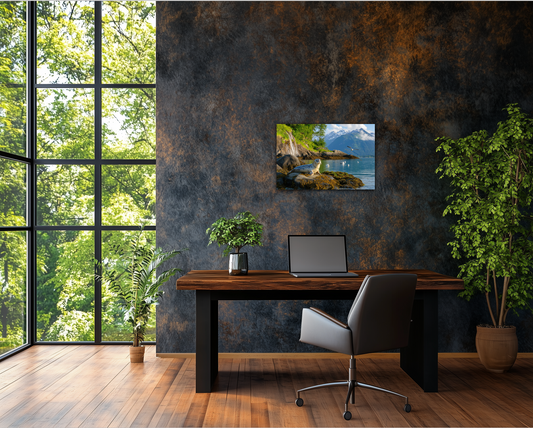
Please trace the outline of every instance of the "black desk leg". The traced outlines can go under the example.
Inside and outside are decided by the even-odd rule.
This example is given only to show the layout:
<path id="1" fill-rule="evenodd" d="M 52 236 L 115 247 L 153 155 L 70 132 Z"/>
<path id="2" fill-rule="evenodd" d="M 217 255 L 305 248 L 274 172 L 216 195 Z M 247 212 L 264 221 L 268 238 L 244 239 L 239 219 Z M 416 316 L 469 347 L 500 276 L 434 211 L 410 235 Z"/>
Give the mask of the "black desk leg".
<path id="1" fill-rule="evenodd" d="M 206 393 L 211 392 L 213 384 L 218 374 L 218 300 L 211 300 L 211 291 L 203 291 L 196 290 L 196 393 Z"/>
<path id="2" fill-rule="evenodd" d="M 400 350 L 400 367 L 426 392 L 438 392 L 438 298 L 437 291 L 417 291 L 415 296 L 410 333 L 409 342 L 408 346 Z"/>

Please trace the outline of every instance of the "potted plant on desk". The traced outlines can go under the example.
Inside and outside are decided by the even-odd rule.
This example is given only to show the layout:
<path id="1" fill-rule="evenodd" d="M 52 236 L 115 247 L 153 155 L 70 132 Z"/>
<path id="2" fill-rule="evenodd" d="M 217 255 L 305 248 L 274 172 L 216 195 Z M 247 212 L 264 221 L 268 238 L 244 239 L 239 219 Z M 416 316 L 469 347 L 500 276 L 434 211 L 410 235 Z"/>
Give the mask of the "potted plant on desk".
<path id="1" fill-rule="evenodd" d="M 222 245 L 227 245 L 223 252 L 224 257 L 229 255 L 229 275 L 246 275 L 248 272 L 248 264 L 247 253 L 241 253 L 240 249 L 245 246 L 253 246 L 257 245 L 262 246 L 261 240 L 262 238 L 263 226 L 257 221 L 258 215 L 255 216 L 248 211 L 236 214 L 233 218 L 228 219 L 223 217 L 214 222 L 206 231 L 209 236 L 209 245 L 214 242 L 217 242 L 219 247 Z M 231 249 L 236 250 L 231 253 Z"/>
<path id="2" fill-rule="evenodd" d="M 132 329 L 133 344 L 130 348 L 130 363 L 143 363 L 145 347 L 142 344 L 153 305 L 157 305 L 164 292 L 160 290 L 161 286 L 182 269 L 174 268 L 162 272 L 158 275 L 156 271 L 163 263 L 186 250 L 177 250 L 166 252 L 150 244 L 141 242 L 142 228 L 140 233 L 128 243 L 114 246 L 114 251 L 117 258 L 97 265 L 98 270 L 102 271 L 101 275 L 95 275 L 96 280 L 108 286 L 110 290 L 116 297 L 121 308 L 124 312 L 124 320 L 131 325 Z"/>
<path id="3" fill-rule="evenodd" d="M 477 326 L 476 345 L 481 361 L 488 370 L 500 373 L 511 368 L 517 356 L 518 346 L 515 327 L 506 325 L 506 318 L 510 310 L 531 308 L 530 303 L 533 297 L 533 190 L 533 120 L 527 117 L 515 103 L 506 107 L 508 119 L 499 123 L 495 133 L 490 138 L 486 131 L 475 132 L 470 136 L 454 140 L 444 137 L 437 139 L 440 143 L 436 151 L 443 150 L 445 155 L 437 171 L 450 178 L 453 191 L 448 197 L 449 204 L 443 213 L 457 215 L 456 223 L 451 227 L 456 239 L 450 243 L 453 257 L 465 261 L 460 267 L 460 276 L 464 279 L 465 289 L 460 295 L 468 300 L 478 292 L 484 292 L 492 324 Z M 493 296 L 494 307 L 490 303 L 489 294 Z"/>

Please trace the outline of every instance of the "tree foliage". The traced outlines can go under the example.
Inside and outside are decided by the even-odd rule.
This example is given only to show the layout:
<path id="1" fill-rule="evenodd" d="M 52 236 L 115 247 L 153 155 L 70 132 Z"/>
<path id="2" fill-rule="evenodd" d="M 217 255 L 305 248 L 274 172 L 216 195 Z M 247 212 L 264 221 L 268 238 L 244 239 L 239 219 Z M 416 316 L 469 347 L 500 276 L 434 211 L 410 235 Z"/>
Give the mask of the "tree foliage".
<path id="1" fill-rule="evenodd" d="M 91 2 L 63 1 L 38 1 L 37 6 L 37 82 L 47 84 L 57 83 L 62 84 L 79 84 L 94 83 L 94 8 Z"/>
<path id="2" fill-rule="evenodd" d="M 461 260 L 460 275 L 465 280 L 465 290 L 460 294 L 468 300 L 477 292 L 485 293 L 490 316 L 495 327 L 504 325 L 508 311 L 529 308 L 533 296 L 533 121 L 515 104 L 509 104 L 506 108 L 508 119 L 498 123 L 497 131 L 490 137 L 486 131 L 478 131 L 467 137 L 454 140 L 444 137 L 436 139 L 441 143 L 437 149 L 443 151 L 445 155 L 437 171 L 451 179 L 452 192 L 447 199 L 449 203 L 443 215 L 452 214 L 457 217 L 452 229 L 456 240 L 449 243 L 454 258 Z M 488 298 L 493 291 L 493 306 Z"/>
<path id="3" fill-rule="evenodd" d="M 5 2 L 0 2 L 0 150 L 22 156 L 26 155 L 26 75 L 26 6 L 25 2 Z"/>

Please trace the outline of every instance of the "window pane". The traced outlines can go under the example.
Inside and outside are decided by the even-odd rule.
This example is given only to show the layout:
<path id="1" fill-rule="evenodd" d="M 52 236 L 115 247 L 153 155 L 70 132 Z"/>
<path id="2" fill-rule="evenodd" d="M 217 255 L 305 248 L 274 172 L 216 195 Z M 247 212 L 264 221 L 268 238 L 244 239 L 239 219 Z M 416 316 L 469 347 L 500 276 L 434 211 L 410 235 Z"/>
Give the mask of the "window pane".
<path id="1" fill-rule="evenodd" d="M 0 2 L 0 150 L 26 157 L 26 75 L 26 41 L 25 2 Z"/>
<path id="2" fill-rule="evenodd" d="M 132 341 L 132 326 L 124 321 L 124 312 L 121 308 L 117 299 L 107 287 L 103 284 L 102 289 L 102 340 L 107 341 Z M 127 243 L 140 232 L 120 231 L 107 231 L 102 234 L 102 252 L 104 260 L 108 263 L 112 265 L 118 256 L 115 249 L 117 245 Z M 145 336 L 145 341 L 156 341 L 155 318 L 155 307 L 152 308 Z M 155 246 L 156 236 L 155 231 L 142 231 L 142 242 Z"/>
<path id="3" fill-rule="evenodd" d="M 2 67 L 0 78 L 2 83 L 14 83 L 25 84 L 26 80 L 25 74 L 26 70 L 26 7 L 25 2 L 19 1 L 20 2 L 1 1 L 0 6 L 0 59 Z"/>
<path id="4" fill-rule="evenodd" d="M 155 97 L 156 93 L 155 88 L 146 88 L 142 89 L 102 89 L 102 136 L 103 142 L 102 157 L 106 159 L 155 159 L 156 155 L 155 150 L 156 139 L 155 118 Z"/>
<path id="5" fill-rule="evenodd" d="M 94 341 L 94 233 L 90 231 L 37 231 L 37 341 Z"/>
<path id="6" fill-rule="evenodd" d="M 44 159 L 94 159 L 94 89 L 38 89 L 37 94 L 38 99 L 37 124 L 37 157 Z"/>
<path id="7" fill-rule="evenodd" d="M 156 165 L 126 165 L 122 166 L 108 165 L 102 165 L 102 224 L 115 226 L 124 225 L 155 225 L 155 199 Z"/>
<path id="8" fill-rule="evenodd" d="M 26 164 L 20 162 L 4 159 L 0 159 L 0 226 L 26 226 L 26 193 L 27 189 L 26 178 Z"/>
<path id="9" fill-rule="evenodd" d="M 25 230 L 18 232 L 0 232 L 0 355 L 20 346 L 27 343 L 26 326 L 26 255 L 27 251 L 26 236 Z"/>
<path id="10" fill-rule="evenodd" d="M 38 165 L 37 170 L 37 224 L 51 226 L 68 225 L 72 226 L 81 225 L 94 225 L 94 166 L 88 165 Z"/>
<path id="11" fill-rule="evenodd" d="M 102 83 L 115 83 L 146 84 L 155 83 L 156 22 L 155 24 L 156 10 L 155 1 L 127 1 L 123 2 L 104 2 L 102 8 Z"/>
<path id="12" fill-rule="evenodd" d="M 70 83 L 75 84 L 94 83 L 94 2 L 82 1 L 38 1 L 37 6 L 37 83 Z"/>

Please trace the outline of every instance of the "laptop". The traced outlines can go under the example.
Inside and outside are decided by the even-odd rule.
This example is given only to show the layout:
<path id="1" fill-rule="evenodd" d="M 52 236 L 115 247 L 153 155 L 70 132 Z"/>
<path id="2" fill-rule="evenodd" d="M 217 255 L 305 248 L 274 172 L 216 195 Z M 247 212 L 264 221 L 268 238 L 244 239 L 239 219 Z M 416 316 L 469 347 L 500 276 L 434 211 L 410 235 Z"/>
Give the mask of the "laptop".
<path id="1" fill-rule="evenodd" d="M 357 277 L 358 275 L 354 273 L 348 272 L 347 254 L 346 247 L 346 237 L 343 235 L 288 235 L 288 242 L 289 268 L 289 273 L 294 276 L 300 278 L 327 277 Z"/>

